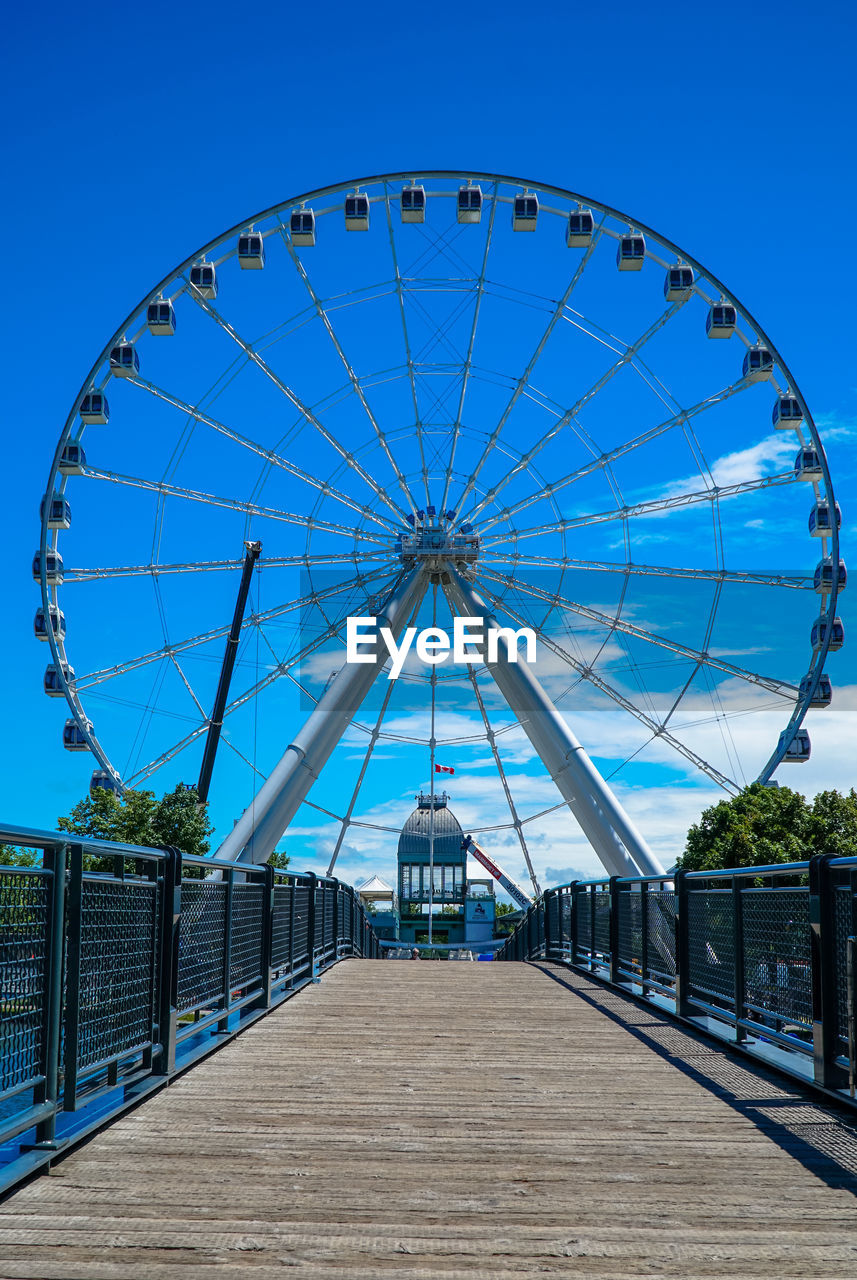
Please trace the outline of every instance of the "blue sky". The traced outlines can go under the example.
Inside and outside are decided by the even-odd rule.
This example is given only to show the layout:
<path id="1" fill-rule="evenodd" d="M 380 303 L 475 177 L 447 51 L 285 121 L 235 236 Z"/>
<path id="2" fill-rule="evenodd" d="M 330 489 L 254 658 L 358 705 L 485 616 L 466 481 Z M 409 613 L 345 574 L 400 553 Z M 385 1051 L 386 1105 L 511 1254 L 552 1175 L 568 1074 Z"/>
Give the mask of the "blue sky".
<path id="1" fill-rule="evenodd" d="M 776 342 L 820 423 L 844 520 L 844 555 L 855 486 L 854 265 L 849 253 L 854 181 L 843 144 L 855 126 L 848 56 L 855 32 L 851 8 L 829 5 L 823 23 L 797 4 L 723 5 L 708 14 L 669 4 L 645 13 L 629 4 L 567 16 L 546 5 L 494 5 L 489 21 L 478 10 L 434 10 L 422 20 L 400 6 L 331 7 L 319 18 L 281 6 L 240 16 L 224 5 L 178 7 L 155 4 L 120 20 L 114 7 L 91 4 L 83 15 L 52 4 L 12 16 L 3 86 L 11 196 L 5 203 L 7 301 L 2 320 L 12 408 L 6 419 L 7 458 L 5 640 L 7 687 L 3 813 L 9 823 L 48 827 L 85 791 L 92 763 L 60 747 L 64 706 L 40 693 L 46 652 L 31 636 L 37 592 L 28 572 L 38 536 L 38 505 L 59 433 L 88 368 L 125 313 L 198 245 L 294 193 L 368 174 L 436 168 L 518 174 L 583 193 L 632 214 L 687 250 L 736 294 Z M 665 855 L 680 850 L 682 831 L 715 792 L 702 780 L 652 759 L 648 772 L 616 777 L 634 817 Z M 851 785 L 855 670 L 849 647 L 829 659 L 837 704 L 811 721 L 813 760 L 782 778 L 807 790 Z M 801 616 L 773 614 L 757 593 L 737 597 L 720 619 L 743 634 L 745 650 L 761 649 L 760 668 L 793 679 L 808 653 Z M 419 752 L 396 748 L 365 787 L 366 813 L 383 825 L 400 826 L 427 772 Z M 111 493 L 76 506 L 74 532 L 112 564 L 141 545 L 143 513 L 132 537 L 122 524 L 130 508 Z M 572 867 L 594 872 L 595 862 L 561 812 L 544 820 L 532 850 L 544 883 Z M 465 822 L 492 826 L 497 797 L 482 781 L 494 766 L 475 748 L 456 752 L 460 773 L 450 790 Z M 746 568 L 813 569 L 817 548 L 806 538 L 777 544 L 750 529 L 734 547 Z M 572 725 L 610 771 L 632 740 L 580 697 Z M 341 858 L 343 874 L 390 873 L 393 837 L 352 831 Z M 106 613 L 129 657 L 152 623 L 140 599 L 117 583 Z M 332 832 L 307 810 L 288 844 L 301 864 L 323 870 Z M 636 336 L 640 290 L 619 300 L 615 273 L 594 301 L 625 340 Z M 284 698 L 270 720 L 251 726 L 260 760 L 276 757 L 301 708 Z M 535 764 L 509 731 L 508 768 L 536 807 L 551 803 Z M 648 581 L 628 615 L 658 629 L 676 617 L 676 601 Z M 697 371 L 689 334 L 658 353 L 678 395 Z M 216 810 L 221 833 L 247 800 L 248 779 L 225 765 Z M 184 482 L 211 490 L 232 460 L 212 448 L 188 457 Z M 175 353 L 161 355 L 177 384 L 202 388 L 209 349 L 201 347 L 200 368 Z M 651 528 L 649 547 L 668 565 L 696 528 L 677 519 L 664 546 Z M 130 467 L 144 428 L 128 416 L 114 446 Z M 338 774 L 319 783 L 318 802 L 341 813 L 348 801 Z M 714 458 L 725 468 L 746 440 L 733 418 Z M 545 239 L 539 241 L 540 294 L 551 296 L 553 262 Z M 230 590 L 210 594 L 211 627 L 228 620 Z M 748 508 L 746 521 L 792 519 L 791 507 Z M 588 586 L 588 603 L 606 608 L 612 583 L 604 576 Z M 644 498 L 658 477 L 629 469 L 622 479 Z M 604 433 L 627 411 L 620 395 L 594 423 Z M 493 846 L 520 876 L 521 857 L 504 833 Z M 261 608 L 278 602 L 276 579 L 264 578 Z M 163 446 L 171 427 L 166 415 L 149 428 Z M 498 336 L 499 352 L 514 368 L 520 353 Z M 599 535 L 584 552 L 606 558 L 610 545 Z M 703 342 L 700 358 L 722 361 L 726 354 Z M 345 768 L 357 771 L 361 749 L 355 738 Z M 124 740 L 114 756 L 124 766 L 135 744 Z M 750 392 L 769 413 L 770 389 Z M 676 459 L 664 481 L 684 478 Z M 301 350 L 322 368 L 321 348 Z M 698 603 L 685 592 L 681 607 L 692 614 Z M 203 547 L 216 535 L 197 525 Z M 840 609 L 848 626 L 850 593 Z"/>

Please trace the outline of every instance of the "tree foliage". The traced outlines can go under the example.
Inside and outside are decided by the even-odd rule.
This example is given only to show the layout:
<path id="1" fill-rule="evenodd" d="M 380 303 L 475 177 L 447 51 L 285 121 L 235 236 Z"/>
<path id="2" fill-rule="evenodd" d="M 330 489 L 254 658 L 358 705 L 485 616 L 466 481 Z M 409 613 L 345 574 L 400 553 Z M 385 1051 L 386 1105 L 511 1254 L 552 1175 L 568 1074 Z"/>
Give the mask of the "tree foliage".
<path id="1" fill-rule="evenodd" d="M 209 851 L 212 827 L 205 804 L 200 806 L 195 789 L 179 784 L 158 801 L 152 791 L 127 791 L 121 798 L 104 789 L 99 789 L 76 804 L 67 817 L 59 817 L 57 825 L 59 830 L 82 837 L 150 847 L 170 845 L 189 855 L 205 856 Z"/>
<path id="2" fill-rule="evenodd" d="M 691 870 L 714 870 L 802 861 L 824 852 L 839 856 L 857 855 L 857 792 L 852 788 L 846 796 L 835 790 L 820 792 L 810 804 L 801 794 L 786 787 L 772 788 L 754 782 L 736 796 L 707 809 L 690 829 L 684 854 L 679 860 L 679 866 Z"/>

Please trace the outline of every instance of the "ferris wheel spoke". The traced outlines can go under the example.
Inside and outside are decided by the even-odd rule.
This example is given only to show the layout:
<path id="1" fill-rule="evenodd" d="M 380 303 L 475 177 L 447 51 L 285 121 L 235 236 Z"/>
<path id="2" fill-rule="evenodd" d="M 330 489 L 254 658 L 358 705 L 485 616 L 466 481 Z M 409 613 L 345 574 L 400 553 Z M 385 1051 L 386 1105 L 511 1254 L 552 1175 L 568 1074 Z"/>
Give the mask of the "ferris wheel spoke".
<path id="1" fill-rule="evenodd" d="M 496 743 L 496 738 L 491 726 L 473 666 L 468 666 L 467 670 L 483 723 L 486 735 L 501 782 L 511 819 L 511 823 L 516 833 L 533 887 L 536 897 L 541 897 L 541 889 L 535 872 L 519 815 L 509 785 L 507 776 Z"/>
<path id="2" fill-rule="evenodd" d="M 197 295 L 195 301 L 245 353 L 250 360 L 277 388 L 301 415 L 360 477 L 375 494 L 377 498 L 389 508 L 400 521 L 404 514 L 392 500 L 381 485 L 357 462 L 352 453 L 345 448 L 333 433 L 328 430 L 317 416 L 300 398 L 274 371 L 252 345 L 244 340 L 230 323 L 214 308 L 209 300 Z"/>
<path id="3" fill-rule="evenodd" d="M 200 715 L 205 716 L 205 712 L 198 698 L 195 693 L 187 676 L 177 658 L 174 652 L 171 651 L 168 656 L 196 707 Z"/>
<path id="4" fill-rule="evenodd" d="M 719 582 L 726 584 L 743 584 L 778 587 L 801 590 L 810 590 L 813 586 L 813 578 L 809 576 L 777 574 L 769 574 L 721 569 L 690 569 L 681 567 L 648 565 L 635 562 L 617 562 L 576 559 L 572 557 L 550 557 L 518 553 L 504 554 L 498 553 L 493 556 L 480 556 L 481 563 L 507 564 L 511 562 L 526 567 L 559 567 L 583 571 L 604 572 L 635 576 L 635 575 Z"/>
<path id="5" fill-rule="evenodd" d="M 563 315 L 569 299 L 583 274 L 601 235 L 601 223 L 595 231 L 592 239 L 560 300 L 558 301 L 539 342 L 536 347 L 523 373 L 517 382 L 512 394 L 503 411 L 494 432 L 478 465 L 479 470 L 494 447 L 491 440 L 495 442 L 499 439 L 509 417 L 528 385 L 531 377 L 558 322 Z M 474 510 L 478 512 L 485 506 L 484 497 Z M 466 490 L 460 502 L 465 501 L 468 494 Z M 516 473 L 519 467 L 508 476 Z"/>
<path id="6" fill-rule="evenodd" d="M 633 367 L 633 359 L 654 335 L 660 331 L 685 303 L 677 301 L 669 307 L 629 346 L 624 349 L 619 357 L 605 372 L 575 403 L 529 452 L 528 461 L 537 456 L 563 427 L 570 425 L 577 416 L 621 370 L 628 366 Z M 506 486 L 521 467 L 510 471 L 497 482 L 469 512 L 468 520 L 472 521 Z M 481 458 L 475 467 L 468 490 L 463 494 L 459 506 L 463 504 L 480 472 L 497 442 L 506 420 L 507 414 L 498 423 Z M 575 429 L 579 434 L 582 429 L 580 423 L 575 423 Z M 592 449 L 592 444 L 587 434 L 586 442 Z M 606 465 L 602 457 L 601 466 Z"/>
<path id="7" fill-rule="evenodd" d="M 652 734 L 652 739 L 659 738 L 666 742 L 724 789 L 736 794 L 739 789 L 735 783 L 714 766 L 705 760 L 679 739 L 663 725 L 654 720 L 632 701 L 597 673 L 576 659 L 548 636 L 542 635 L 541 639 L 552 652 L 570 667 L 619 706 L 647 727 Z M 528 625 L 525 619 L 512 608 L 507 601 L 485 588 L 485 594 L 500 610 L 523 625 Z"/>
<path id="8" fill-rule="evenodd" d="M 320 520 L 316 517 L 286 511 L 220 495 L 215 495 L 160 481 L 94 468 L 87 465 L 81 473 L 87 477 L 157 493 L 160 498 L 173 497 L 201 503 L 210 506 L 221 507 L 315 531 L 321 531 L 347 537 L 354 541 L 358 537 L 382 546 L 387 545 L 378 535 L 336 523 Z"/>
<path id="9" fill-rule="evenodd" d="M 307 487 L 333 499 L 384 528 L 393 531 L 399 527 L 386 517 L 357 501 L 348 494 L 304 470 L 274 450 L 268 449 L 252 439 L 150 381 L 137 377 L 126 381 L 140 389 L 148 392 L 158 399 L 256 455 L 304 483 Z"/>
<path id="10" fill-rule="evenodd" d="M 269 672 L 225 706 L 223 713 L 224 720 L 253 699 L 332 638 L 341 633 L 344 617 L 339 617 L 298 651 L 280 662 L 277 668 Z M 126 782 L 126 786 L 136 787 L 208 732 L 209 722 L 207 717 L 182 739 L 139 769 Z M 245 625 L 256 625 L 263 615 L 258 615 Z M 223 629 L 223 633 L 228 632 L 228 627 Z M 173 652 L 180 647 L 173 646 Z M 284 608 L 290 609 L 294 606 L 290 605 Z"/>
<path id="11" fill-rule="evenodd" d="M 77 678 L 74 687 L 79 691 L 86 690 L 167 657 L 171 654 L 184 652 L 220 638 L 228 634 L 231 626 L 226 624 L 124 661 L 111 667 L 101 669 Z M 311 592 L 298 598 L 273 607 L 244 620 L 241 630 L 315 605 L 320 601 L 349 590 L 355 586 L 381 582 L 394 578 L 399 573 L 397 569 L 388 571 L 376 570 L 367 574 L 358 574 L 342 583 L 334 584 L 327 588 Z"/>
<path id="12" fill-rule="evenodd" d="M 409 381 L 414 412 L 414 427 L 417 435 L 426 504 L 430 504 L 428 473 L 425 456 L 421 416 L 417 391 L 415 371 L 404 300 L 404 293 L 396 246 L 390 206 L 389 189 L 385 183 L 385 205 L 388 235 L 397 293 Z M 338 853 L 338 847 L 334 859 Z"/>
<path id="13" fill-rule="evenodd" d="M 598 455 L 550 485 L 550 492 L 554 495 L 590 474 L 601 469 L 636 449 L 642 447 L 658 438 L 676 426 L 689 427 L 691 419 L 745 389 L 747 384 L 742 380 L 726 387 L 692 406 L 672 415 L 660 423 L 615 447 Z M 481 522 L 480 527 L 483 532 L 505 519 L 511 518 L 541 500 L 544 492 L 536 492 L 515 502 L 499 514 Z M 508 479 L 512 478 L 528 466 L 542 446 L 539 444 L 525 454 L 510 472 Z M 555 437 L 566 423 L 566 414 L 549 431 L 550 440 Z"/>
<path id="14" fill-rule="evenodd" d="M 482 300 L 485 290 L 487 266 L 492 243 L 495 217 L 498 205 L 497 196 L 498 186 L 495 182 L 491 197 L 491 206 L 480 272 L 477 282 L 473 316 L 468 345 L 462 373 L 458 405 L 453 426 L 440 509 L 445 511 L 448 505 L 449 491 L 459 437 L 461 430 L 465 399 L 471 370 Z"/>
<path id="15" fill-rule="evenodd" d="M 644 518 L 671 510 L 700 504 L 706 502 L 713 503 L 727 498 L 793 483 L 795 479 L 793 472 L 787 471 L 729 485 L 714 486 L 710 488 L 588 514 L 584 516 L 564 518 L 551 524 L 515 530 L 504 537 L 495 537 L 485 540 L 483 545 L 486 549 L 505 542 L 506 538 L 516 542 L 521 539 L 617 520 L 628 520 L 635 517 Z"/>
<path id="16" fill-rule="evenodd" d="M 175 574 L 240 570 L 244 563 L 243 558 L 217 561 L 201 561 L 166 563 L 153 562 L 131 565 L 76 567 L 63 568 L 63 585 L 124 577 L 158 577 Z M 387 550 L 370 548 L 359 553 L 321 553 L 270 557 L 259 563 L 259 570 L 287 567 L 320 568 L 347 564 L 356 565 L 391 557 Z"/>
<path id="17" fill-rule="evenodd" d="M 634 637 L 654 646 L 692 660 L 700 665 L 716 669 L 792 701 L 797 697 L 798 689 L 788 682 L 760 675 L 734 664 L 637 626 L 621 618 L 569 599 L 558 592 L 551 593 L 517 579 L 486 572 L 480 581 L 487 577 L 490 581 L 507 588 L 512 587 L 515 591 L 559 610 L 567 610 L 611 631 Z M 505 601 L 503 607 L 508 610 L 509 606 Z"/>
<path id="18" fill-rule="evenodd" d="M 353 390 L 359 401 L 392 470 L 407 505 L 414 513 L 416 508 L 405 479 L 390 449 L 389 444 L 370 406 L 361 382 L 346 355 L 327 312 L 312 283 L 281 222 L 280 226 L 281 236 L 295 268 L 307 291 L 315 309 L 344 368 Z M 402 511 L 391 504 L 401 517 Z"/>

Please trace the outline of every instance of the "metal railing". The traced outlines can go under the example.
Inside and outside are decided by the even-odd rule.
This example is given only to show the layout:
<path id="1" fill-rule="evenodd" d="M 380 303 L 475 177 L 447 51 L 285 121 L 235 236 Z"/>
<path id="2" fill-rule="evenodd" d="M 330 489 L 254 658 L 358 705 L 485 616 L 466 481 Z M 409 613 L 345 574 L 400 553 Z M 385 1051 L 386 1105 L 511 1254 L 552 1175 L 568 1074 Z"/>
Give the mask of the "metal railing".
<path id="1" fill-rule="evenodd" d="M 541 958 L 557 960 L 594 974 L 629 993 L 656 1000 L 678 1015 L 823 1088 L 854 1100 L 857 1069 L 855 1030 L 857 939 L 857 859 L 820 856 L 806 862 L 712 872 L 678 871 L 673 877 L 579 881 L 549 891 L 531 908 L 496 954 L 496 960 L 526 961 Z"/>
<path id="2" fill-rule="evenodd" d="M 0 829 L 0 842 L 40 854 L 40 867 L 0 867 L 0 1190 L 6 1189 L 258 1018 L 339 960 L 350 956 L 379 957 L 378 941 L 355 890 L 337 880 L 183 855 L 177 850 L 136 847 L 15 828 Z"/>

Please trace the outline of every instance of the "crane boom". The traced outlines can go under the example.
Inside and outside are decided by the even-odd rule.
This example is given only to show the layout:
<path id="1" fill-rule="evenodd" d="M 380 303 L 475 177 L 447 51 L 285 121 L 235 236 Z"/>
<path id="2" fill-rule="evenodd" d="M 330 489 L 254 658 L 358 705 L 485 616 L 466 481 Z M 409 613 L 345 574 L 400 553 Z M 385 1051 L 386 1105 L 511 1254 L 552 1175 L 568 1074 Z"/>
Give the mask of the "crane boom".
<path id="1" fill-rule="evenodd" d="M 498 882 L 521 908 L 525 909 L 532 905 L 533 899 L 500 867 L 473 840 L 469 834 L 463 840 L 462 847 L 467 854 L 479 862 Z"/>

